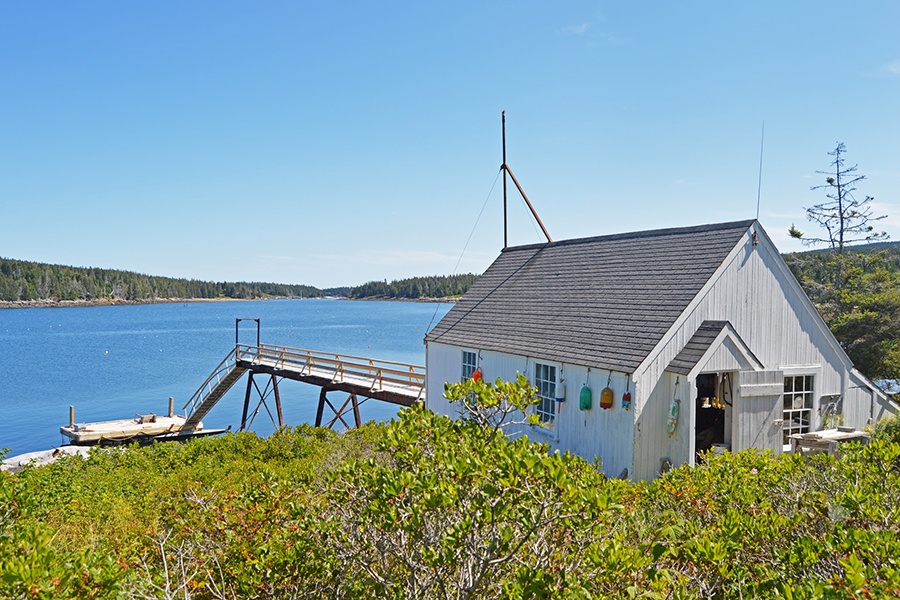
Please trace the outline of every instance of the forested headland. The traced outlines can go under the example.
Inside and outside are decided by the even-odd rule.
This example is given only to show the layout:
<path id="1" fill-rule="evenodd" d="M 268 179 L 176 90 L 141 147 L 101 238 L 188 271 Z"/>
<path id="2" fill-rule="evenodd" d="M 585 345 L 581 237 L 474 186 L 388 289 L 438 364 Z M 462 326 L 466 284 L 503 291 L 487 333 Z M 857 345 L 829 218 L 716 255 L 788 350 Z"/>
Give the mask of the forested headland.
<path id="1" fill-rule="evenodd" d="M 146 275 L 122 270 L 57 265 L 10 259 L 0 257 L 0 302 L 9 303 L 74 302 L 89 303 L 112 302 L 151 302 L 173 300 L 284 298 L 343 297 L 358 299 L 405 299 L 410 300 L 459 297 L 478 279 L 475 274 L 417 277 L 399 280 L 370 282 L 359 286 L 347 286 L 321 289 L 308 285 L 255 282 L 217 282 Z"/>
<path id="2" fill-rule="evenodd" d="M 84 267 L 74 267 L 0 258 L 0 302 L 63 301 L 83 301 L 88 302 L 102 300 L 137 302 L 159 301 L 169 299 L 246 299 L 270 297 L 317 297 L 325 295 L 323 291 L 311 286 L 255 282 L 214 282 L 153 276 L 118 270 Z"/>
<path id="3" fill-rule="evenodd" d="M 380 298 L 393 299 L 452 298 L 462 296 L 475 282 L 478 276 L 471 273 L 457 275 L 443 276 L 417 277 L 391 281 L 372 281 L 352 288 L 347 295 L 351 298 L 358 299 Z"/>

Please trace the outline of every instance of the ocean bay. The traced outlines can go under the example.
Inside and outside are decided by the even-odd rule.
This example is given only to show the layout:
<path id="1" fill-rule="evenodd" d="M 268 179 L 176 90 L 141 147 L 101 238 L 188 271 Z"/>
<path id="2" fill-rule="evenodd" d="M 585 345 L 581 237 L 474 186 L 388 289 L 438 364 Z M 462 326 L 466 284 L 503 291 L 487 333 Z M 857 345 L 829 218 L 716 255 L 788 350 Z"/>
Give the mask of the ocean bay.
<path id="1" fill-rule="evenodd" d="M 62 444 L 59 427 L 68 423 L 68 406 L 75 405 L 76 423 L 132 417 L 136 414 L 165 413 L 169 397 L 175 397 L 176 413 L 235 344 L 235 319 L 261 319 L 261 342 L 424 365 L 424 334 L 451 308 L 449 304 L 407 302 L 306 299 L 298 300 L 236 301 L 56 308 L 0 309 L 0 340 L 7 352 L 0 375 L 3 428 L 0 432 L 0 448 L 9 448 L 9 455 L 42 450 Z M 314 421 L 319 388 L 285 379 L 279 382 L 285 423 L 291 426 Z M 239 428 L 246 382 L 242 378 L 203 420 L 206 428 Z M 369 399 L 361 407 L 362 420 L 385 420 L 395 415 L 398 407 Z M 240 343 L 256 344 L 256 324 L 249 320 L 240 322 Z M 268 435 L 274 428 L 263 407 L 251 428 L 261 435 Z"/>

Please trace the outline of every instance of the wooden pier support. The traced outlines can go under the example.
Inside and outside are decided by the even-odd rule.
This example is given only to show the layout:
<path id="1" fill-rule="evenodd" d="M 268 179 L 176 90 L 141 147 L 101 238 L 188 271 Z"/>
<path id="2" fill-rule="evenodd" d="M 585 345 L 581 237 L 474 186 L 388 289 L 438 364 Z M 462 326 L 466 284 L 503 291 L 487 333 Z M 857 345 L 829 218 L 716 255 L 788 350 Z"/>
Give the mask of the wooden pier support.
<path id="1" fill-rule="evenodd" d="M 254 372 L 250 371 L 248 375 L 248 380 L 245 395 L 242 414 L 241 425 L 239 431 L 243 431 L 249 428 L 262 406 L 265 409 L 273 423 L 278 428 L 284 427 L 284 422 L 282 408 L 277 378 L 273 373 L 269 375 L 270 379 L 265 388 L 261 390 L 256 383 L 254 379 Z M 277 420 L 272 414 L 266 401 L 269 394 L 273 394 L 275 399 Z M 249 414 L 249 410 L 251 394 L 254 389 L 256 390 L 259 400 L 252 414 Z"/>
<path id="2" fill-rule="evenodd" d="M 253 385 L 253 373 L 252 371 L 248 373 L 248 378 L 242 413 L 241 423 L 239 431 L 244 431 L 247 427 L 247 420 L 250 397 Z"/>
<path id="3" fill-rule="evenodd" d="M 356 394 L 351 392 L 339 409 L 335 407 L 327 397 L 327 392 L 332 391 L 339 391 L 332 388 L 322 387 L 320 392 L 315 425 L 317 427 L 322 427 L 324 407 L 327 404 L 335 416 L 331 421 L 324 425 L 327 428 L 331 428 L 338 420 L 343 424 L 345 428 L 350 429 L 351 427 L 343 417 L 351 409 L 354 417 L 354 423 L 357 428 L 361 426 L 361 419 L 359 409 L 360 403 Z"/>
<path id="4" fill-rule="evenodd" d="M 273 374 L 271 377 L 271 381 L 274 393 L 278 423 L 278 427 L 280 428 L 284 426 L 283 414 L 280 396 L 278 388 L 277 377 Z"/>

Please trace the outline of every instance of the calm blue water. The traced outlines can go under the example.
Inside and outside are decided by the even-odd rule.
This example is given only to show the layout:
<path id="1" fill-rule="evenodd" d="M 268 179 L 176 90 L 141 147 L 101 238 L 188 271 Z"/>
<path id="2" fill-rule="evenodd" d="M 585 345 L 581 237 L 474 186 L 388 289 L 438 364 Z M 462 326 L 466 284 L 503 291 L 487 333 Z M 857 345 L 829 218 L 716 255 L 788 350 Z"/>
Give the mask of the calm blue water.
<path id="1" fill-rule="evenodd" d="M 63 443 L 58 427 L 68 424 L 68 406 L 75 405 L 77 423 L 132 417 L 136 414 L 166 413 L 170 396 L 175 397 L 176 413 L 234 346 L 236 318 L 261 318 L 261 342 L 425 365 L 423 336 L 451 307 L 447 304 L 310 299 L 239 302 L 219 302 L 97 307 L 0 309 L 0 344 L 6 350 L 0 371 L 0 448 L 9 448 L 9 456 L 46 449 Z M 319 388 L 283 379 L 279 384 L 285 422 L 289 425 L 314 422 Z M 220 401 L 204 420 L 205 428 L 239 428 L 246 383 L 245 377 Z M 396 415 L 396 406 L 371 400 L 361 405 L 363 420 L 384 420 Z M 265 436 L 275 428 L 263 410 L 254 421 L 253 430 Z M 256 323 L 241 322 L 240 342 L 256 344 Z M 266 380 L 258 377 L 255 381 L 262 386 Z M 269 408 L 275 411 L 273 398 Z"/>

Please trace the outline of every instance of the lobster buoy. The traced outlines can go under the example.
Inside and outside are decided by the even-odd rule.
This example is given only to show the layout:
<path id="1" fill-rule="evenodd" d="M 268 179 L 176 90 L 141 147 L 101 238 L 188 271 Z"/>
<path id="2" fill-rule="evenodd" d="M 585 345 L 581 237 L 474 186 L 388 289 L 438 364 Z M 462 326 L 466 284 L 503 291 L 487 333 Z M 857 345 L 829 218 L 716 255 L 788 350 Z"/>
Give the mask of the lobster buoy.
<path id="1" fill-rule="evenodd" d="M 472 375 L 472 379 L 474 382 L 478 382 L 483 380 L 483 374 L 482 369 L 479 367 L 474 370 L 474 371 Z"/>
<path id="2" fill-rule="evenodd" d="M 560 384 L 556 386 L 556 395 L 555 399 L 557 403 L 564 403 L 566 400 L 566 387 L 564 383 L 560 383 Z"/>
<path id="3" fill-rule="evenodd" d="M 630 410 L 632 400 L 632 396 L 629 390 L 623 393 L 622 402 L 622 407 L 626 410 Z"/>
<path id="4" fill-rule="evenodd" d="M 600 407 L 604 409 L 610 409 L 613 405 L 613 401 L 614 395 L 612 390 L 608 386 L 601 391 L 600 396 Z"/>
<path id="5" fill-rule="evenodd" d="M 680 399 L 674 398 L 670 408 L 670 414 L 667 420 L 666 428 L 668 436 L 671 437 L 674 435 L 677 426 L 680 404 Z"/>
<path id="6" fill-rule="evenodd" d="M 582 388 L 580 392 L 579 403 L 579 407 L 582 411 L 586 410 L 590 410 L 592 406 L 592 394 L 590 388 L 585 384 Z"/>

